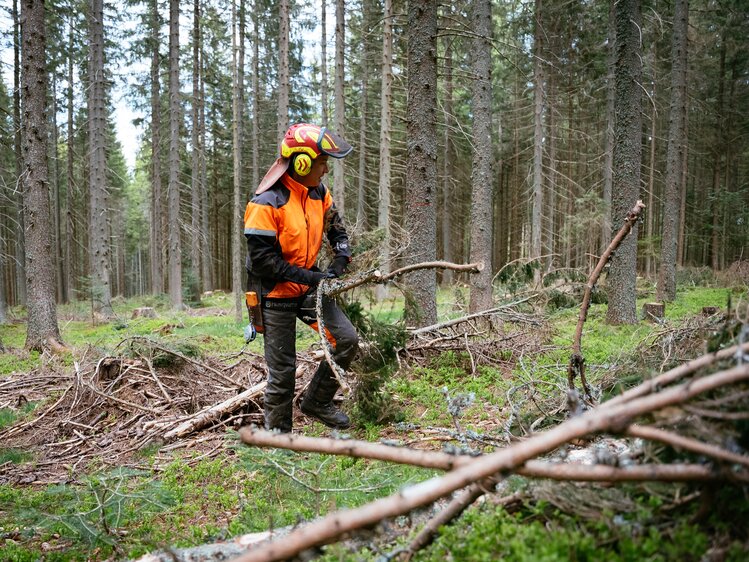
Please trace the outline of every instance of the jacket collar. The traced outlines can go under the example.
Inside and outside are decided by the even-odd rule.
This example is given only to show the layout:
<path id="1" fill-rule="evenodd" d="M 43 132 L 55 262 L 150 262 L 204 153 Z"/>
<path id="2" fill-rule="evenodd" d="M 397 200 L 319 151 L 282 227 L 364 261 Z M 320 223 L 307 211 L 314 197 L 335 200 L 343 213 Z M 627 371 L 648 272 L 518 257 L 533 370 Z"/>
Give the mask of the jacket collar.
<path id="1" fill-rule="evenodd" d="M 317 186 L 308 188 L 295 180 L 287 173 L 283 173 L 285 174 L 279 179 L 288 189 L 297 193 L 303 196 L 307 196 L 310 192 L 317 188 Z"/>

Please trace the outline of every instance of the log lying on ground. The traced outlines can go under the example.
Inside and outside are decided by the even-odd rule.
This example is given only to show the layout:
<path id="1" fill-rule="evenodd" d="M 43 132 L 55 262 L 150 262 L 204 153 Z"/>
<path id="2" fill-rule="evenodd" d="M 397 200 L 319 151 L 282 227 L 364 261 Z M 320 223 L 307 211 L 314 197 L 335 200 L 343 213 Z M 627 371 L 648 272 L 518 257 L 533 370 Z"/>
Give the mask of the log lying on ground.
<path id="1" fill-rule="evenodd" d="M 547 453 L 572 440 L 605 431 L 619 433 L 639 416 L 669 406 L 682 403 L 707 391 L 749 380 L 749 365 L 743 365 L 664 390 L 657 394 L 635 399 L 619 405 L 591 410 L 554 428 L 531 437 L 525 441 L 468 462 L 446 474 L 406 488 L 395 494 L 354 509 L 341 510 L 306 525 L 291 533 L 281 542 L 269 542 L 237 558 L 236 562 L 279 560 L 286 559 L 308 548 L 332 542 L 345 533 L 372 525 L 384 519 L 404 514 L 491 476 L 512 472 L 530 460 Z"/>
<path id="2" fill-rule="evenodd" d="M 199 412 L 189 419 L 185 420 L 176 427 L 166 432 L 163 437 L 164 441 L 169 442 L 175 439 L 181 438 L 206 427 L 214 423 L 226 415 L 233 413 L 247 404 L 262 393 L 267 385 L 267 381 L 263 381 L 240 393 L 222 402 L 209 407 Z"/>

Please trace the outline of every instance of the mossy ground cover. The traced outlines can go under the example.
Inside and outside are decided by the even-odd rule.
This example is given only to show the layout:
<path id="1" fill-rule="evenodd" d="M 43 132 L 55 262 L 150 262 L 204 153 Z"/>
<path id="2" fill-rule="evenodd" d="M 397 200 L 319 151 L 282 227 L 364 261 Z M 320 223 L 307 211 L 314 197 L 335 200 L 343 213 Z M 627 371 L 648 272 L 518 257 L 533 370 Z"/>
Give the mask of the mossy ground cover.
<path id="1" fill-rule="evenodd" d="M 357 506 L 434 475 L 433 471 L 357 459 L 252 449 L 240 445 L 234 432 L 225 434 L 227 446 L 219 455 L 197 460 L 204 452 L 173 453 L 173 461 L 157 466 L 158 446 L 144 450 L 134 466 L 103 470 L 95 465 L 59 484 L 38 486 L 0 484 L 0 561 L 129 559 L 168 545 L 186 547 L 309 520 L 339 508 Z M 417 555 L 418 560 L 699 560 L 721 532 L 726 537 L 723 551 L 728 560 L 743 560 L 746 552 L 722 518 L 701 525 L 688 523 L 697 506 L 682 507 L 670 522 L 650 506 L 622 518 L 610 512 L 597 522 L 541 503 L 529 504 L 513 515 L 487 502 L 467 512 L 458 524 L 446 529 L 434 545 Z M 579 310 L 560 309 L 549 316 L 549 339 L 543 353 L 523 357 L 510 372 L 486 365 L 473 369 L 469 353 L 455 351 L 437 355 L 421 365 L 389 374 L 383 385 L 391 407 L 400 411 L 399 419 L 385 425 L 362 421 L 351 433 L 352 437 L 374 441 L 386 438 L 405 442 L 414 437 L 409 427 L 433 427 L 453 431 L 456 418 L 448 409 L 451 397 L 471 396 L 458 416 L 462 429 L 494 430 L 507 420 L 507 394 L 522 381 L 532 380 L 550 396 L 566 381 L 566 365 Z M 135 335 L 196 347 L 204 357 L 228 358 L 243 346 L 241 325 L 233 321 L 228 296 L 219 294 L 204 303 L 205 315 L 169 312 L 165 302 L 141 300 L 115 303 L 119 322 L 93 325 L 84 306 L 63 307 L 60 326 L 71 356 L 59 358 L 63 368 L 89 345 L 111 354 L 121 352 L 122 342 Z M 605 325 L 605 305 L 592 305 L 581 344 L 594 384 L 599 384 L 608 369 L 625 360 L 658 326 L 642 322 L 634 327 Z M 45 358 L 22 351 L 25 325 L 19 322 L 0 326 L 0 336 L 11 352 L 0 356 L 0 375 L 42 367 Z M 729 291 L 718 288 L 690 288 L 679 292 L 676 302 L 667 308 L 666 321 L 674 324 L 699 313 L 703 306 L 725 306 Z M 323 560 L 377 560 L 382 553 L 360 545 L 354 552 L 345 545 L 330 546 Z M 439 293 L 440 318 L 460 316 L 465 309 L 465 289 Z M 402 300 L 394 298 L 381 305 L 364 301 L 366 312 L 390 323 L 401 316 Z M 0 411 L 0 429 L 32 416 L 36 403 Z M 34 463 L 25 451 L 0 448 L 0 474 L 5 463 Z M 155 304 L 160 317 L 154 319 L 130 319 L 132 308 Z M 318 341 L 312 331 L 300 325 L 298 349 Z M 330 435 L 329 431 L 317 422 L 300 429 L 310 435 Z M 639 488 L 631 495 L 647 506 L 648 494 Z M 401 536 L 387 547 L 394 550 L 407 539 Z M 249 348 L 261 354 L 263 345 L 257 340 Z M 742 512 L 729 516 L 729 522 L 749 515 Z M 688 494 L 692 489 L 682 486 L 679 493 Z M 638 305 L 652 297 L 644 294 Z"/>

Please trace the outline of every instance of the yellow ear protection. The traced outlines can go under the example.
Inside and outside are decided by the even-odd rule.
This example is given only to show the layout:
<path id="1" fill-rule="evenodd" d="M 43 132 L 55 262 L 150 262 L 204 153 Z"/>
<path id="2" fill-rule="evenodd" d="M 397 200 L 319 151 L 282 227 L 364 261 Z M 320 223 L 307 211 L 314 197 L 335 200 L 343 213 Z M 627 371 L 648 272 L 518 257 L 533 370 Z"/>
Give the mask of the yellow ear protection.
<path id="1" fill-rule="evenodd" d="M 311 170 L 312 166 L 312 158 L 308 155 L 304 153 L 299 153 L 294 156 L 293 163 L 293 168 L 296 174 L 303 177 L 309 174 Z"/>

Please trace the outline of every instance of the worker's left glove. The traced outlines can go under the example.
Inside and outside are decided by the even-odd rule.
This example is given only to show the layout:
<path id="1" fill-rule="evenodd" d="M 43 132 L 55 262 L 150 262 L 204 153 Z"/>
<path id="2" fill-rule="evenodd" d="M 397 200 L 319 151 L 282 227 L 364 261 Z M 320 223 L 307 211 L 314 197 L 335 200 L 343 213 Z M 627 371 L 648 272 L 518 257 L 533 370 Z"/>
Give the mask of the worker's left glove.
<path id="1" fill-rule="evenodd" d="M 349 261 L 347 257 L 343 256 L 336 256 L 333 260 L 327 271 L 330 274 L 337 278 L 342 276 L 346 271 Z"/>

